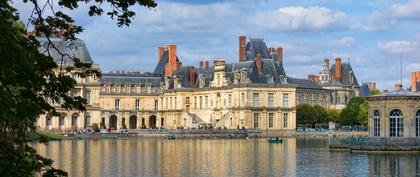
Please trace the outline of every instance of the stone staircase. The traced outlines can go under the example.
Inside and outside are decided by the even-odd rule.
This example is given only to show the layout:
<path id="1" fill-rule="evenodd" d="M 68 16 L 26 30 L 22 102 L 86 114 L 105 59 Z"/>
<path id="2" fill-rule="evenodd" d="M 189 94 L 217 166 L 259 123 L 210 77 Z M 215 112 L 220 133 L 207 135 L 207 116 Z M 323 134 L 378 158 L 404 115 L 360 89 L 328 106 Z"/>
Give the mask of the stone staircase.
<path id="1" fill-rule="evenodd" d="M 213 127 L 217 128 L 221 128 L 228 127 L 229 122 L 231 115 L 231 111 L 229 111 L 225 113 L 219 121 L 214 122 Z"/>
<path id="2" fill-rule="evenodd" d="M 187 120 L 191 120 L 192 126 L 192 127 L 197 128 L 202 125 L 205 125 L 205 123 L 200 117 L 193 113 L 185 112 L 184 115 L 185 118 L 186 116 Z"/>

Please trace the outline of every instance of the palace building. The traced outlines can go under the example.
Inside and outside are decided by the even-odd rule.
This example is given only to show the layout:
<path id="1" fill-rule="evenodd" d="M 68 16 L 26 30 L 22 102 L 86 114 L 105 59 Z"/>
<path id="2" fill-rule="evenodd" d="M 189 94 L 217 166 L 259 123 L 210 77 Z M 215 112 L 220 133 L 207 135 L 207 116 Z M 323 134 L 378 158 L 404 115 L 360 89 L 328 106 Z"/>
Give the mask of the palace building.
<path id="1" fill-rule="evenodd" d="M 197 128 L 206 127 L 236 129 L 238 128 L 259 129 L 275 132 L 294 131 L 296 127 L 296 105 L 302 103 L 318 104 L 328 107 L 337 102 L 342 103 L 338 98 L 347 99 L 357 94 L 358 85 L 350 66 L 336 64 L 340 69 L 333 66 L 326 82 L 320 83 L 305 79 L 298 79 L 287 76 L 283 64 L 283 51 L 281 47 L 269 49 L 263 39 L 239 36 L 239 62 L 228 63 L 223 59 L 215 59 L 211 62 L 207 61 L 200 61 L 198 67 L 192 66 L 184 66 L 177 54 L 176 44 L 169 44 L 165 47 L 158 47 L 158 53 L 157 64 L 153 72 L 117 72 L 103 73 L 100 78 L 91 77 L 81 78 L 74 73 L 69 73 L 78 83 L 76 87 L 70 94 L 74 96 L 82 96 L 88 100 L 87 110 L 83 112 L 60 109 L 57 103 L 57 109 L 62 113 L 59 117 L 43 116 L 38 120 L 38 126 L 44 129 L 78 129 L 88 127 L 95 123 L 116 129 L 125 127 L 129 129 L 154 128 L 174 129 L 179 128 Z M 54 44 L 61 52 L 79 58 L 84 62 L 94 63 L 83 41 L 79 39 L 72 41 L 64 41 L 59 38 L 54 38 Z M 58 62 L 61 56 L 51 48 L 54 57 Z M 325 89 L 336 84 L 340 83 L 340 88 L 334 89 Z M 72 65 L 71 60 L 65 58 L 64 65 Z M 45 53 L 47 45 L 43 45 L 40 51 Z M 38 38 L 41 43 L 47 42 L 44 38 Z M 343 73 L 341 78 L 336 78 L 339 73 Z M 334 81 L 328 78 L 333 75 Z M 95 63 L 93 67 L 100 69 Z"/>

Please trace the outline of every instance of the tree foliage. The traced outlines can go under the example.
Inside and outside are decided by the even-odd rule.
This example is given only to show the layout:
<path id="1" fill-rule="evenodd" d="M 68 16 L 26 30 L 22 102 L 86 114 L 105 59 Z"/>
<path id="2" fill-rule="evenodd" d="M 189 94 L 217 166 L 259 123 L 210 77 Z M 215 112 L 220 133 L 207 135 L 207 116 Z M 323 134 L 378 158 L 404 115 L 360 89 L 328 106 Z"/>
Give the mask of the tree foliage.
<path id="1" fill-rule="evenodd" d="M 366 100 L 364 98 L 360 97 L 352 97 L 346 107 L 341 111 L 339 117 L 340 121 L 339 121 L 341 125 L 364 125 L 363 122 L 363 120 L 360 120 L 359 114 L 361 106 Z"/>
<path id="2" fill-rule="evenodd" d="M 381 91 L 377 89 L 372 89 L 369 95 L 369 96 L 374 95 L 381 94 Z"/>
<path id="3" fill-rule="evenodd" d="M 296 109 L 296 114 L 297 124 L 314 127 L 318 124 L 323 123 L 328 123 L 330 119 L 326 109 L 319 105 L 299 104 Z"/>
<path id="4" fill-rule="evenodd" d="M 28 5 L 33 5 L 33 11 L 26 26 L 19 20 L 19 13 L 13 6 L 13 1 L 4 0 L 0 2 L 0 101 L 0 176 L 67 176 L 66 172 L 52 167 L 53 161 L 38 155 L 34 149 L 27 145 L 26 137 L 28 133 L 36 131 L 36 121 L 41 114 L 48 114 L 54 116 L 60 115 L 52 104 L 57 104 L 61 98 L 65 101 L 60 106 L 66 109 L 77 109 L 83 111 L 85 108 L 86 100 L 81 97 L 72 97 L 67 94 L 76 84 L 75 80 L 64 73 L 69 72 L 76 72 L 82 77 L 101 74 L 97 71 L 92 69 L 90 63 L 81 63 L 80 59 L 74 58 L 65 53 L 61 53 L 62 59 L 66 56 L 73 60 L 72 65 L 64 66 L 61 61 L 58 65 L 49 54 L 45 55 L 38 51 L 40 45 L 35 36 L 44 35 L 48 40 L 48 45 L 56 49 L 49 37 L 53 35 L 60 36 L 65 40 L 73 40 L 76 34 L 83 31 L 82 27 L 75 25 L 73 19 L 61 11 L 55 11 L 53 0 L 41 1 L 45 4 L 41 4 L 36 0 L 22 0 Z M 76 9 L 80 3 L 90 3 L 89 16 L 105 13 L 100 4 L 110 4 L 113 9 L 106 14 L 112 18 L 116 18 L 119 26 L 130 24 L 130 19 L 136 14 L 129 8 L 136 4 L 148 7 L 155 7 L 156 3 L 152 0 L 122 0 L 116 1 L 94 0 L 59 0 L 58 6 L 70 9 Z M 27 29 L 30 25 L 34 28 L 35 34 L 27 36 Z M 51 13 L 45 13 L 46 9 L 50 9 Z"/>

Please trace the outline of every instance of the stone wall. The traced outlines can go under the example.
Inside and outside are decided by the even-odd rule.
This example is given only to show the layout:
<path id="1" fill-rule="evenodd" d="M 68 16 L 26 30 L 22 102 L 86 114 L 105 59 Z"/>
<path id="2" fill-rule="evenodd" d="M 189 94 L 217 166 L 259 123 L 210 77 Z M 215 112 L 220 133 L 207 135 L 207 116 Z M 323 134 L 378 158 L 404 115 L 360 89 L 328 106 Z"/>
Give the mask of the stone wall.
<path id="1" fill-rule="evenodd" d="M 136 134 L 140 137 L 165 137 L 169 135 L 174 135 L 179 138 L 181 137 L 190 138 L 198 137 L 203 138 L 233 138 L 258 137 L 262 138 L 269 137 L 296 137 L 296 132 L 292 130 L 269 130 L 247 129 L 189 129 L 142 129 L 140 130 L 129 130 L 131 134 Z"/>
<path id="2" fill-rule="evenodd" d="M 329 144 L 330 148 L 335 149 L 348 149 L 352 151 L 360 150 L 365 151 L 420 151 L 420 139 L 416 138 L 374 138 L 356 137 L 350 138 L 352 137 L 335 137 L 329 139 Z"/>

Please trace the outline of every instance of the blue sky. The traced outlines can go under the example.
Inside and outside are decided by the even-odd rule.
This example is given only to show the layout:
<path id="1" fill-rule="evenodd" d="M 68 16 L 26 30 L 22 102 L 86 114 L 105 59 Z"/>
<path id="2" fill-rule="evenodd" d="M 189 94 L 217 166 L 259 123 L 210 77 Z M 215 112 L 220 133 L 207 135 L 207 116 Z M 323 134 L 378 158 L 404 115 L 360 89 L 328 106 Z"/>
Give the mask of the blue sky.
<path id="1" fill-rule="evenodd" d="M 177 44 L 178 57 L 182 60 L 183 65 L 197 65 L 202 60 L 212 60 L 216 58 L 223 58 L 230 62 L 236 62 L 238 58 L 238 35 L 244 35 L 264 38 L 269 47 L 276 47 L 280 46 L 284 48 L 284 63 L 287 74 L 291 76 L 305 78 L 309 74 L 318 74 L 324 57 L 332 59 L 338 56 L 345 61 L 349 60 L 360 83 L 364 81 L 376 81 L 378 89 L 388 89 L 392 90 L 395 83 L 399 83 L 400 73 L 400 51 L 403 50 L 403 88 L 410 87 L 411 71 L 420 71 L 420 0 L 377 0 L 373 1 L 335 0 L 319 0 L 315 1 L 301 0 L 286 1 L 270 0 L 233 0 L 229 1 L 217 0 L 194 1 L 182 0 L 165 1 L 157 0 L 158 7 L 154 9 L 135 7 L 137 14 L 130 27 L 118 28 L 115 22 L 106 16 L 98 17 L 87 17 L 87 6 L 82 6 L 78 9 L 69 13 L 76 19 L 76 24 L 83 25 L 86 30 L 78 36 L 85 41 L 92 57 L 96 63 L 100 64 L 103 71 L 119 70 L 136 71 L 152 71 L 157 63 L 157 47 L 172 43 Z M 28 8 L 20 5 L 23 12 L 22 17 L 27 14 Z"/>

